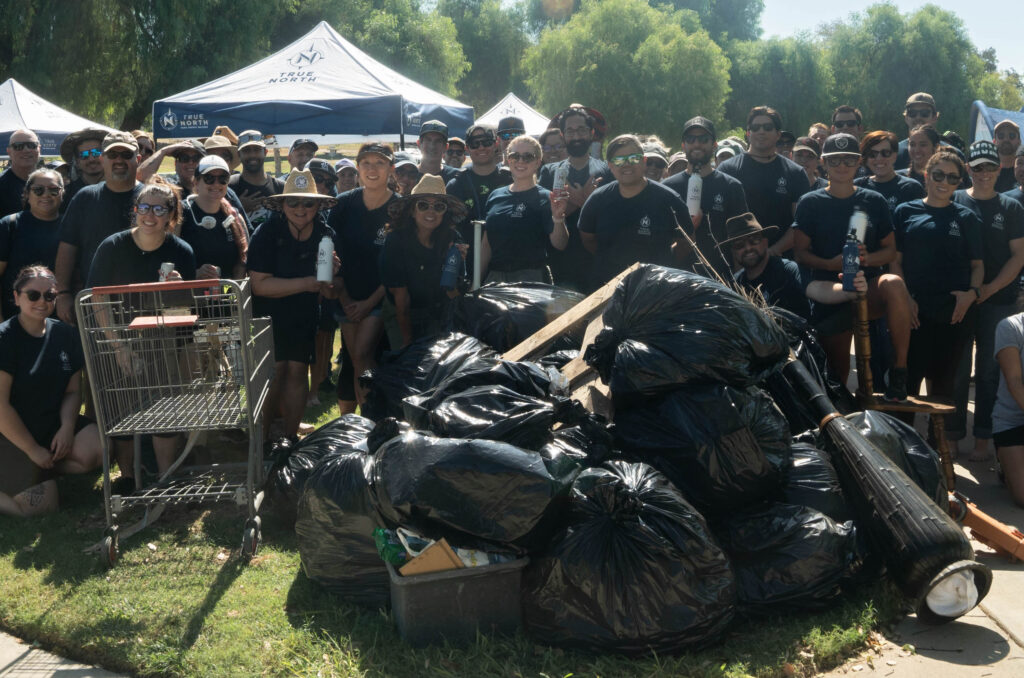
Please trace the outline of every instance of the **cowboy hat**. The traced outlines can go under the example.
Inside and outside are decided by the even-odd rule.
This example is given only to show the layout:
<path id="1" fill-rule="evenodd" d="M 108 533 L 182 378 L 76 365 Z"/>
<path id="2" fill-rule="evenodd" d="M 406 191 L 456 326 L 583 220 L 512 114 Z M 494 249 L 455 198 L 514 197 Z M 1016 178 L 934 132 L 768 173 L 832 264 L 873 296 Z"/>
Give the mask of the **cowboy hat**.
<path id="1" fill-rule="evenodd" d="M 261 202 L 263 206 L 275 211 L 281 211 L 282 205 L 286 198 L 310 198 L 320 201 L 319 209 L 328 209 L 337 204 L 337 200 L 329 196 L 318 193 L 312 173 L 309 169 L 300 171 L 294 170 L 287 176 L 282 193 L 264 198 Z"/>
<path id="2" fill-rule="evenodd" d="M 443 199 L 448 206 L 448 211 L 452 216 L 453 223 L 460 223 L 466 216 L 468 211 L 464 203 L 457 198 L 446 194 L 444 180 L 439 176 L 431 174 L 424 174 L 409 195 L 391 203 L 388 208 L 389 216 L 394 219 L 398 218 L 408 210 L 419 199 L 429 197 Z"/>
<path id="3" fill-rule="evenodd" d="M 108 130 L 96 128 L 87 128 L 75 131 L 67 135 L 61 143 L 60 148 L 60 155 L 66 163 L 73 164 L 74 156 L 78 145 L 84 141 L 92 140 L 101 143 L 107 134 Z"/>
<path id="4" fill-rule="evenodd" d="M 229 163 L 229 167 L 236 167 L 240 162 L 240 155 L 238 149 L 227 137 L 215 134 L 207 138 L 203 143 L 204 150 L 209 154 L 217 150 L 226 149 L 230 152 L 231 159 Z"/>
<path id="5" fill-rule="evenodd" d="M 752 213 L 748 212 L 743 214 L 735 216 L 727 220 L 726 224 L 727 238 L 719 243 L 720 246 L 725 246 L 734 241 L 753 235 L 766 235 L 771 232 L 778 230 L 776 226 L 772 225 L 767 227 L 762 227 Z"/>

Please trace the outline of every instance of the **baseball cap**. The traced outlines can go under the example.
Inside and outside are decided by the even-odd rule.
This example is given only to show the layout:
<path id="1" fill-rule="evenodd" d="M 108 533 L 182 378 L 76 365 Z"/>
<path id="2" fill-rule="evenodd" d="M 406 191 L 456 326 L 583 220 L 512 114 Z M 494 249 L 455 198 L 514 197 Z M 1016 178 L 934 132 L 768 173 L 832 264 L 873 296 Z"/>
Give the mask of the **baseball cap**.
<path id="1" fill-rule="evenodd" d="M 417 164 L 409 153 L 405 151 L 396 151 L 394 157 L 394 165 L 396 169 L 405 165 L 409 165 L 416 166 Z"/>
<path id="2" fill-rule="evenodd" d="M 798 137 L 793 148 L 794 153 L 801 150 L 813 153 L 816 157 L 820 157 L 821 153 L 820 146 L 817 141 L 810 137 L 806 136 Z"/>
<path id="3" fill-rule="evenodd" d="M 475 134 L 484 134 L 489 135 L 492 139 L 496 139 L 497 135 L 496 132 L 496 128 L 492 125 L 480 123 L 475 123 L 468 128 L 466 134 L 466 139 L 468 140 Z"/>
<path id="4" fill-rule="evenodd" d="M 419 133 L 419 137 L 423 137 L 427 133 L 435 132 L 441 134 L 447 141 L 448 135 L 448 128 L 446 124 L 438 120 L 431 120 L 421 124 Z"/>
<path id="5" fill-rule="evenodd" d="M 506 132 L 514 132 L 525 133 L 525 124 L 523 120 L 516 116 L 506 116 L 499 121 L 497 130 L 499 134 Z"/>
<path id="6" fill-rule="evenodd" d="M 312 172 L 320 172 L 326 174 L 333 180 L 337 180 L 337 174 L 333 165 L 327 161 L 319 158 L 313 158 L 306 164 L 305 169 L 309 170 Z"/>
<path id="7" fill-rule="evenodd" d="M 993 163 L 998 165 L 1000 161 L 996 147 L 991 141 L 984 140 L 980 140 L 970 144 L 967 164 L 972 167 L 987 163 Z"/>
<path id="8" fill-rule="evenodd" d="M 906 101 L 905 108 L 908 108 L 912 105 L 928 105 L 934 110 L 936 107 L 934 97 L 926 92 L 919 92 L 911 95 Z"/>
<path id="9" fill-rule="evenodd" d="M 685 135 L 688 130 L 694 127 L 698 127 L 710 133 L 713 139 L 717 139 L 715 128 L 712 122 L 708 119 L 702 116 L 696 116 L 685 122 L 683 129 L 683 135 Z"/>
<path id="10" fill-rule="evenodd" d="M 995 131 L 1004 126 L 1009 126 L 1015 128 L 1019 133 L 1019 127 L 1017 123 L 1009 119 L 1003 119 L 994 126 L 993 131 Z"/>
<path id="11" fill-rule="evenodd" d="M 310 139 L 306 138 L 298 138 L 293 141 L 290 147 L 290 151 L 294 150 L 299 147 L 305 145 L 309 145 L 313 147 L 313 152 L 315 153 L 319 150 L 319 146 L 315 142 Z"/>
<path id="12" fill-rule="evenodd" d="M 464 139 L 457 137 L 450 137 L 448 140 L 449 146 L 452 144 L 458 144 L 464 147 L 465 143 Z"/>
<path id="13" fill-rule="evenodd" d="M 114 131 L 106 134 L 102 142 L 102 150 L 105 151 L 111 148 L 121 147 L 138 153 L 138 145 L 136 139 L 131 133 L 123 131 Z"/>
<path id="14" fill-rule="evenodd" d="M 856 137 L 847 133 L 836 133 L 826 138 L 822 152 L 819 156 L 823 158 L 835 155 L 851 155 L 860 156 L 859 144 Z"/>
<path id="15" fill-rule="evenodd" d="M 253 145 L 266 148 L 262 133 L 257 130 L 245 130 L 238 135 L 238 149 L 239 151 L 245 147 Z"/>
<path id="16" fill-rule="evenodd" d="M 335 171 L 340 174 L 341 170 L 347 169 L 358 170 L 355 164 L 350 158 L 342 158 L 336 162 L 334 166 Z"/>
<path id="17" fill-rule="evenodd" d="M 796 135 L 792 131 L 782 130 L 779 138 L 778 143 L 795 143 L 796 139 Z"/>
<path id="18" fill-rule="evenodd" d="M 356 159 L 356 163 L 367 155 L 374 154 L 381 156 L 389 162 L 394 163 L 394 153 L 390 147 L 378 143 L 374 143 L 361 147 Z"/>
<path id="19" fill-rule="evenodd" d="M 226 173 L 230 174 L 230 170 L 225 160 L 219 156 L 211 154 L 202 158 L 197 166 L 196 171 L 197 175 L 203 175 L 214 170 L 222 170 Z"/>
<path id="20" fill-rule="evenodd" d="M 643 146 L 644 159 L 653 158 L 657 158 L 663 160 L 667 165 L 668 160 L 666 152 L 659 145 L 652 143 L 645 143 Z"/>

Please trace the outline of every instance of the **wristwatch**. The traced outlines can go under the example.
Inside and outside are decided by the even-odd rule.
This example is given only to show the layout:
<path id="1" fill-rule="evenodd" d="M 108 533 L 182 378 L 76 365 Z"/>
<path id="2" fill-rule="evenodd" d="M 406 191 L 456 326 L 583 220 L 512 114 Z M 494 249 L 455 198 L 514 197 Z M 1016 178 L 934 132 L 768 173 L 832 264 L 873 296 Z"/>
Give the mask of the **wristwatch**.
<path id="1" fill-rule="evenodd" d="M 981 296 L 980 290 L 978 287 L 971 287 L 970 289 L 974 291 L 976 295 L 976 296 L 979 300 Z"/>

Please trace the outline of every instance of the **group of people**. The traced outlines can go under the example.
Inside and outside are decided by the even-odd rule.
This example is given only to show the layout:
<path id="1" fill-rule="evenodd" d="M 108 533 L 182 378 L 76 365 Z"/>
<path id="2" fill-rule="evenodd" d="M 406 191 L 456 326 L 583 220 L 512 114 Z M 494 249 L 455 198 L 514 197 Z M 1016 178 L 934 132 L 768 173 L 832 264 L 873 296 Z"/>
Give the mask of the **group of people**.
<path id="1" fill-rule="evenodd" d="M 986 458 L 992 437 L 1017 499 L 1024 497 L 1024 342 L 1024 316 L 1017 314 L 1017 295 L 1024 258 L 1024 156 L 1016 123 L 1001 121 L 990 140 L 957 149 L 957 137 L 937 133 L 938 108 L 928 93 L 916 93 L 905 102 L 906 140 L 887 130 L 866 131 L 860 110 L 844 104 L 800 138 L 784 130 L 780 114 L 769 106 L 754 107 L 747 116 L 745 137 L 719 140 L 712 120 L 695 116 L 680 129 L 681 149 L 670 155 L 657 138 L 624 133 L 606 141 L 608 124 L 598 111 L 575 103 L 557 115 L 540 137 L 529 136 L 518 118 L 473 125 L 458 139 L 441 120 L 422 123 L 415 156 L 378 140 L 361 144 L 354 157 L 328 162 L 312 139 L 295 139 L 288 152 L 289 174 L 277 178 L 266 171 L 267 148 L 261 131 L 220 128 L 207 139 L 157 146 L 148 134 L 86 129 L 68 136 L 60 148 L 66 167 L 39 168 L 39 139 L 28 129 L 10 135 L 10 166 L 0 177 L 0 273 L 3 285 L 0 336 L 0 456 L 20 471 L 0 479 L 0 512 L 24 515 L 56 506 L 52 473 L 95 469 L 102 457 L 96 425 L 79 416 L 83 359 L 75 328 L 74 296 L 83 288 L 157 281 L 161 263 L 173 262 L 170 280 L 249 278 L 257 312 L 273 319 L 275 372 L 265 414 L 287 438 L 297 435 L 306 405 L 329 385 L 335 332 L 340 328 L 342 349 L 335 389 L 340 413 L 353 412 L 366 395 L 358 379 L 382 354 L 448 328 L 452 304 L 475 272 L 485 282 L 543 282 L 590 292 L 636 261 L 686 268 L 751 292 L 806 319 L 818 332 L 832 370 L 844 381 L 849 373 L 853 297 L 842 285 L 843 250 L 855 222 L 860 268 L 854 287 L 866 296 L 879 361 L 874 365 L 891 401 L 917 394 L 926 378 L 930 395 L 955 399 L 959 411 L 947 427 L 953 440 L 964 437 L 967 392 L 973 367 L 976 383 L 973 460 Z M 128 441 L 115 441 L 121 476 L 116 494 L 136 486 Z M 169 467 L 179 443 L 174 435 L 153 439 L 159 470 Z M 317 277 L 317 253 L 325 238 L 334 247 L 333 278 Z M 473 251 L 473 221 L 483 222 L 479 251 Z M 157 170 L 170 156 L 175 172 L 162 177 Z"/>

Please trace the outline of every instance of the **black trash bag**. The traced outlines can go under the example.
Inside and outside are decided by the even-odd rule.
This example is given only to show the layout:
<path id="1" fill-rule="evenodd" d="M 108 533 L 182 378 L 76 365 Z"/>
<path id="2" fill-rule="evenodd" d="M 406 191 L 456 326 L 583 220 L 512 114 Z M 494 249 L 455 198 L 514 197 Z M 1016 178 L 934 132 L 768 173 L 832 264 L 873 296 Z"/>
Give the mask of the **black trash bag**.
<path id="1" fill-rule="evenodd" d="M 585 350 L 585 361 L 597 370 L 604 383 L 608 384 L 616 400 L 641 394 L 652 395 L 686 383 L 722 382 L 740 388 L 756 384 L 781 367 L 789 355 L 788 338 L 771 316 L 731 289 L 698 274 L 652 265 L 644 265 L 623 279 L 616 289 L 603 315 L 604 328 Z"/>
<path id="2" fill-rule="evenodd" d="M 519 394 L 503 386 L 477 386 L 448 397 L 436 406 L 429 416 L 429 429 L 440 437 L 451 438 L 476 438 L 505 442 L 520 448 L 538 450 L 550 440 L 552 427 L 558 418 L 558 413 L 567 409 L 569 401 L 562 399 L 564 405 Z"/>
<path id="3" fill-rule="evenodd" d="M 326 458 L 308 478 L 298 505 L 298 516 L 295 527 L 302 566 L 307 577 L 348 600 L 373 607 L 386 607 L 389 601 L 390 585 L 388 572 L 378 553 L 373 534 L 374 528 L 395 526 L 384 522 L 373 507 L 371 481 L 373 470 L 373 458 L 362 453 L 355 452 Z"/>
<path id="4" fill-rule="evenodd" d="M 454 546 L 476 546 L 480 540 L 515 549 L 529 548 L 547 538 L 556 525 L 548 525 L 547 514 L 557 515 L 568 494 L 569 486 L 552 476 L 538 453 L 521 449 L 505 443 L 490 440 L 437 438 L 418 433 L 409 433 L 381 445 L 375 456 L 375 505 L 386 520 L 412 528 L 429 538 L 445 537 Z"/>
<path id="5" fill-rule="evenodd" d="M 479 339 L 498 352 L 505 352 L 519 344 L 584 299 L 585 295 L 566 289 L 541 283 L 522 282 L 518 283 L 492 283 L 454 299 L 453 329 Z M 581 327 L 564 333 L 551 344 L 551 351 L 580 348 L 585 328 Z"/>
<path id="6" fill-rule="evenodd" d="M 734 615 L 735 581 L 727 558 L 714 540 L 704 519 L 666 478 L 648 465 L 615 461 L 584 471 L 572 486 L 570 513 L 565 518 L 565 527 L 540 555 L 534 556 L 523 575 L 523 621 L 534 639 L 545 644 L 576 647 L 603 653 L 611 651 L 633 655 L 672 652 L 713 642 L 723 633 Z"/>
<path id="7" fill-rule="evenodd" d="M 837 523 L 824 514 L 812 508 L 779 503 L 768 503 L 740 512 L 712 525 L 714 534 L 731 560 L 736 579 L 738 603 L 744 612 L 753 614 L 822 609 L 841 593 L 841 586 L 853 576 L 859 561 L 855 528 L 852 521 Z"/>
<path id="8" fill-rule="evenodd" d="M 739 390 L 725 385 L 689 385 L 616 411 L 614 432 L 617 446 L 626 456 L 651 465 L 666 475 L 698 509 L 705 513 L 728 511 L 764 500 L 776 491 L 780 481 L 779 471 L 766 456 L 768 452 L 783 460 L 788 454 L 790 436 L 786 420 L 766 394 L 755 388 Z"/>
<path id="9" fill-rule="evenodd" d="M 350 451 L 357 445 L 365 441 L 375 424 L 368 419 L 354 414 L 346 414 L 324 425 L 298 443 L 287 448 L 281 448 L 282 453 L 275 456 L 272 467 L 267 476 L 266 485 L 268 499 L 273 502 L 276 509 L 284 514 L 286 518 L 294 520 L 296 507 L 306 480 L 320 461 L 329 455 Z"/>
<path id="10" fill-rule="evenodd" d="M 363 415 L 375 421 L 391 416 L 399 418 L 403 417 L 403 399 L 425 392 L 449 378 L 461 372 L 491 365 L 498 359 L 498 355 L 475 338 L 454 333 L 439 337 L 435 336 L 418 340 L 399 351 L 385 353 L 377 366 L 360 376 L 360 382 L 368 391 L 361 409 Z"/>
<path id="11" fill-rule="evenodd" d="M 369 435 L 367 439 L 367 446 L 369 454 L 375 454 L 378 449 L 385 443 L 396 437 L 412 432 L 415 429 L 408 423 L 392 417 L 386 417 L 378 422 Z"/>
<path id="12" fill-rule="evenodd" d="M 844 497 L 838 474 L 831 462 L 830 455 L 814 446 L 803 443 L 794 443 L 790 449 L 789 461 L 784 473 L 784 479 L 781 491 L 781 500 L 787 504 L 812 508 L 824 514 L 838 523 L 853 519 L 853 514 Z"/>
<path id="13" fill-rule="evenodd" d="M 918 433 L 912 426 L 885 412 L 869 410 L 852 414 L 846 417 L 872 444 L 882 452 L 901 470 L 930 498 L 942 508 L 948 504 L 948 491 L 939 456 Z"/>
<path id="14" fill-rule="evenodd" d="M 602 416 L 590 413 L 588 417 L 582 419 L 574 426 L 561 428 L 553 432 L 550 441 L 540 449 L 540 453 L 553 477 L 570 484 L 584 469 L 598 465 L 619 455 L 614 448 L 613 436 Z"/>
<path id="15" fill-rule="evenodd" d="M 814 330 L 805 319 L 782 308 L 772 307 L 771 312 L 789 338 L 791 349 L 796 357 L 807 369 L 828 395 L 839 412 L 847 414 L 856 410 L 855 398 L 844 385 L 839 383 L 828 366 L 826 354 L 818 341 Z M 767 391 L 787 418 L 793 431 L 800 432 L 817 428 L 819 423 L 805 399 L 798 394 L 780 372 L 775 372 L 767 377 L 761 385 Z"/>
<path id="16" fill-rule="evenodd" d="M 561 375 L 556 375 L 535 363 L 498 360 L 493 363 L 484 363 L 473 368 L 462 371 L 446 379 L 429 390 L 419 394 L 407 397 L 403 401 L 404 419 L 417 428 L 426 428 L 430 420 L 429 414 L 447 398 L 477 386 L 502 386 L 522 395 L 544 399 L 558 391 L 559 385 L 551 383 L 554 376 L 558 382 L 562 380 Z"/>
<path id="17" fill-rule="evenodd" d="M 552 367 L 559 370 L 580 355 L 579 350 L 560 350 L 541 357 L 537 362 L 542 367 Z"/>

